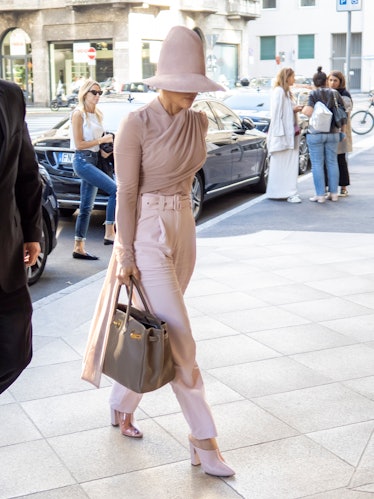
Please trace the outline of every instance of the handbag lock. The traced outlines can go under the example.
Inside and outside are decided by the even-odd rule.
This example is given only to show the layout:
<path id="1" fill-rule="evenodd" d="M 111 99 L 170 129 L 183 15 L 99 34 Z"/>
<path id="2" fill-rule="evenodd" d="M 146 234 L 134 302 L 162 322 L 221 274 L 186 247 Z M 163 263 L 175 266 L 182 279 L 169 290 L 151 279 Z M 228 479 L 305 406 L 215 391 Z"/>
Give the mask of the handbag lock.
<path id="1" fill-rule="evenodd" d="M 137 340 L 141 340 L 142 336 L 141 334 L 136 332 L 137 331 L 131 331 L 130 336 L 131 339 Z"/>

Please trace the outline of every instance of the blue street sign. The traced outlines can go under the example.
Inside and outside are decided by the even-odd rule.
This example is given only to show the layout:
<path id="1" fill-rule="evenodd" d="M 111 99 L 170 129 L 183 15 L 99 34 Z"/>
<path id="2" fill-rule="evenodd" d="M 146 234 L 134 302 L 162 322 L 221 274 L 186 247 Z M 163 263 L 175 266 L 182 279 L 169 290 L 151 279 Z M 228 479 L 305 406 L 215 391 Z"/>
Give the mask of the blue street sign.
<path id="1" fill-rule="evenodd" d="M 338 12 L 351 11 L 357 11 L 362 9 L 362 0 L 337 0 L 336 8 Z"/>

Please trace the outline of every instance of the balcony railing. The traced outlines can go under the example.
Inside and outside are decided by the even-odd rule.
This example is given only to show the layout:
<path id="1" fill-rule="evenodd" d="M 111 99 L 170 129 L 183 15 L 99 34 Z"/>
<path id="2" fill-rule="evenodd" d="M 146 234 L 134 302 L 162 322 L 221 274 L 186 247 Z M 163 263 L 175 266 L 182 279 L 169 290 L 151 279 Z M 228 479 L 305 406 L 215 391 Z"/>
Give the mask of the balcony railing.
<path id="1" fill-rule="evenodd" d="M 260 0 L 227 0 L 226 7 L 229 19 L 242 18 L 249 20 L 258 18 L 261 14 L 260 4 Z"/>
<path id="2" fill-rule="evenodd" d="M 100 5 L 104 6 L 108 4 L 115 5 L 129 5 L 132 7 L 138 7 L 161 8 L 159 9 L 170 8 L 172 0 L 150 0 L 146 2 L 134 0 L 42 0 L 0 0 L 0 11 L 29 11 L 58 8 L 71 7 L 79 7 Z"/>
<path id="3" fill-rule="evenodd" d="M 190 12 L 199 12 L 208 14 L 217 12 L 218 8 L 218 0 L 180 0 L 180 10 Z"/>
<path id="4" fill-rule="evenodd" d="M 131 7 L 144 8 L 170 8 L 170 0 L 150 0 L 146 2 L 134 0 L 72 0 L 66 0 L 66 5 L 74 7 L 94 5 L 97 4 L 113 4 L 117 5 L 126 4 L 131 4 Z"/>

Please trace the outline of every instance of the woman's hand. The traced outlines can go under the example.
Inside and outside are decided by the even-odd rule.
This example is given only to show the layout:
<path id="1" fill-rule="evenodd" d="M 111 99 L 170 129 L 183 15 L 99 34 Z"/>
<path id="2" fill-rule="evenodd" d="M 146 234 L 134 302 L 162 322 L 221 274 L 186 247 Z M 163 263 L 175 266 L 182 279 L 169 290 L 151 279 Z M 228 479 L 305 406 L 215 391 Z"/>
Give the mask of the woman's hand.
<path id="1" fill-rule="evenodd" d="M 113 135 L 111 134 L 106 134 L 100 138 L 100 144 L 107 143 L 113 143 Z"/>
<path id="2" fill-rule="evenodd" d="M 303 106 L 299 105 L 295 105 L 293 109 L 294 113 L 301 112 L 303 108 Z"/>
<path id="3" fill-rule="evenodd" d="M 100 149 L 100 153 L 103 158 L 107 158 L 113 154 L 112 152 L 108 153 L 106 152 L 102 149 Z"/>
<path id="4" fill-rule="evenodd" d="M 120 283 L 125 285 L 128 286 L 130 285 L 130 276 L 134 276 L 138 281 L 140 278 L 140 274 L 139 270 L 135 264 L 125 266 L 121 267 L 116 277 L 117 277 Z"/>

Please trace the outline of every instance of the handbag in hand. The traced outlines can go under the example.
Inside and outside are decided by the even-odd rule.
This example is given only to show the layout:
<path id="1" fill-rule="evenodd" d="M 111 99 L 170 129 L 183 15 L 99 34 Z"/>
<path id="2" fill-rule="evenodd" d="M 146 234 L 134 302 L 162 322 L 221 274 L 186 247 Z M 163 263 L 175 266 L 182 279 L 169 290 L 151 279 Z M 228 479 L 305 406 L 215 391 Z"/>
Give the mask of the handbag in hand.
<path id="1" fill-rule="evenodd" d="M 128 292 L 128 305 L 119 304 L 118 302 L 121 286 L 118 292 L 116 310 L 110 328 L 103 366 L 103 373 L 135 392 L 140 393 L 146 393 L 157 389 L 173 380 L 175 376 L 175 371 L 166 323 L 160 320 L 151 313 L 139 284 L 132 275 Z M 134 284 L 136 288 L 144 307 L 145 311 L 139 310 L 132 306 L 132 297 Z"/>
<path id="2" fill-rule="evenodd" d="M 347 122 L 347 114 L 344 108 L 339 105 L 334 91 L 333 95 L 334 99 L 334 104 L 335 104 L 332 111 L 333 113 L 333 121 L 335 124 L 336 128 L 340 128 L 346 124 Z"/>

